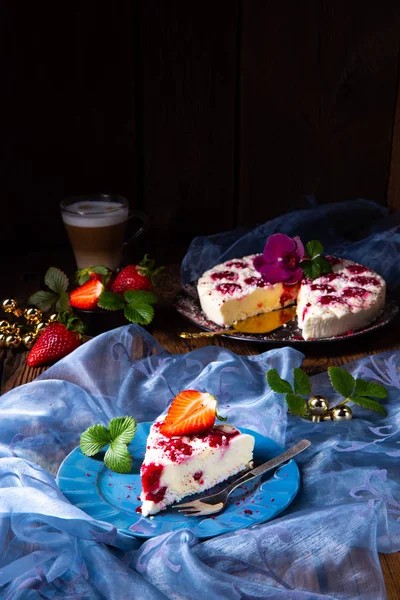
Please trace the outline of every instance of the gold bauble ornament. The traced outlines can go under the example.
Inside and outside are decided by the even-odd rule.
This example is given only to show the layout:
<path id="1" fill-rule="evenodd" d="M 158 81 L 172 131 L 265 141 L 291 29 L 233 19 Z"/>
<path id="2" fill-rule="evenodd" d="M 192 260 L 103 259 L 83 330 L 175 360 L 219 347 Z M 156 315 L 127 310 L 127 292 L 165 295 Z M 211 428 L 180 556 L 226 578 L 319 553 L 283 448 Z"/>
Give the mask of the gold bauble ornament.
<path id="1" fill-rule="evenodd" d="M 12 323 L 10 327 L 9 328 L 9 333 L 13 335 L 20 335 L 21 331 L 19 326 L 18 323 Z"/>
<path id="2" fill-rule="evenodd" d="M 31 324 L 34 324 L 39 322 L 42 316 L 42 311 L 39 309 L 35 307 L 29 307 L 24 310 L 24 316 L 27 321 Z"/>
<path id="3" fill-rule="evenodd" d="M 18 335 L 16 335 L 11 334 L 6 337 L 5 344 L 7 348 L 16 349 L 20 346 L 21 342 L 21 337 Z"/>
<path id="4" fill-rule="evenodd" d="M 47 321 L 49 324 L 52 323 L 57 322 L 58 317 L 58 313 L 53 313 L 51 314 L 50 314 L 47 320 Z"/>
<path id="5" fill-rule="evenodd" d="M 10 324 L 8 320 L 3 319 L 1 320 L 0 321 L 0 329 L 5 329 L 10 327 Z"/>
<path id="6" fill-rule="evenodd" d="M 308 409 L 312 416 L 312 422 L 319 422 L 323 416 L 328 410 L 329 406 L 327 399 L 321 395 L 315 395 L 310 397 L 308 401 Z"/>
<path id="7" fill-rule="evenodd" d="M 40 333 L 47 327 L 48 323 L 43 321 L 39 321 L 35 326 L 35 331 L 36 333 Z"/>
<path id="8" fill-rule="evenodd" d="M 0 334 L 0 348 L 2 348 L 6 346 L 6 339 L 8 335 L 8 333 L 2 332 Z"/>
<path id="9" fill-rule="evenodd" d="M 18 317 L 22 315 L 22 311 L 18 306 L 16 300 L 11 298 L 9 298 L 2 301 L 2 308 L 5 312 L 10 313 L 12 313 Z"/>
<path id="10" fill-rule="evenodd" d="M 37 340 L 36 334 L 31 333 L 27 333 L 23 338 L 23 340 L 22 340 L 25 346 L 28 350 L 30 350 L 36 342 Z"/>
<path id="11" fill-rule="evenodd" d="M 350 407 L 346 406 L 336 406 L 332 411 L 332 420 L 337 421 L 344 421 L 352 419 L 352 411 Z"/>
<path id="12" fill-rule="evenodd" d="M 322 420 L 325 421 L 331 421 L 332 419 L 332 417 L 331 412 L 327 411 L 323 416 L 322 414 Z"/>

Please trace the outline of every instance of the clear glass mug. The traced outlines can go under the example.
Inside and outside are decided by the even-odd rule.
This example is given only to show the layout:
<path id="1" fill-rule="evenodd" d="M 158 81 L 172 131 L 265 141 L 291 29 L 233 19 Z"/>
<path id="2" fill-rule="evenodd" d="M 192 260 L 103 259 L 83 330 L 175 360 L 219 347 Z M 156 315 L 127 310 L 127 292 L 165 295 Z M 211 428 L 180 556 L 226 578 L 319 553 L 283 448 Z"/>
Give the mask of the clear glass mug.
<path id="1" fill-rule="evenodd" d="M 124 246 L 130 244 L 145 232 L 147 228 L 148 220 L 147 216 L 140 211 L 130 210 L 127 199 L 121 196 L 110 194 L 92 194 L 67 198 L 60 203 L 62 218 L 73 250 L 78 269 L 99 265 L 103 265 L 114 271 L 120 267 Z M 128 221 L 135 217 L 141 222 L 140 227 L 125 241 Z"/>

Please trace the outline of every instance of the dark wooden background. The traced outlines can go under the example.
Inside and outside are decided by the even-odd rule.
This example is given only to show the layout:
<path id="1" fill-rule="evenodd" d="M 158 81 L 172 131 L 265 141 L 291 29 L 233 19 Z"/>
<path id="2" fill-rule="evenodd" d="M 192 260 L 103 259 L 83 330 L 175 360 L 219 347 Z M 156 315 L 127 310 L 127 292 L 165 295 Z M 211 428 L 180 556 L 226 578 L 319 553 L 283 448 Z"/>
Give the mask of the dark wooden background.
<path id="1" fill-rule="evenodd" d="M 1 51 L 0 174 L 0 248 L 4 254 L 25 262 L 36 251 L 58 253 L 69 247 L 60 219 L 58 204 L 65 196 L 97 191 L 125 194 L 133 208 L 144 210 L 152 221 L 146 244 L 167 247 L 180 258 L 193 236 L 230 229 L 239 224 L 252 225 L 293 209 L 305 207 L 311 194 L 319 204 L 361 197 L 400 208 L 400 110 L 396 115 L 400 41 L 400 3 L 396 0 L 369 3 L 359 0 L 311 0 L 276 2 L 269 0 L 205 0 L 201 2 L 146 0 L 109 2 L 31 3 L 6 0 L 0 4 Z"/>

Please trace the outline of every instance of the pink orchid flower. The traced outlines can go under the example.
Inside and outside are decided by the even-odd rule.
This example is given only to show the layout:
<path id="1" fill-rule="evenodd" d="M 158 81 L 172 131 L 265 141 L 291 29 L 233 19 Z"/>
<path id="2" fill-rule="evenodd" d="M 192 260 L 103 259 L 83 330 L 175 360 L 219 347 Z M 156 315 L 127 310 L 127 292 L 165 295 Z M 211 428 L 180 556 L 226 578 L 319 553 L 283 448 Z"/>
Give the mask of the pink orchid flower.
<path id="1" fill-rule="evenodd" d="M 284 234 L 277 233 L 269 237 L 267 241 L 262 255 L 255 257 L 254 262 L 254 267 L 262 276 L 265 281 L 271 283 L 283 282 L 290 285 L 296 283 L 302 279 L 303 272 L 299 264 L 304 257 L 304 247 L 298 235 L 292 238 Z"/>

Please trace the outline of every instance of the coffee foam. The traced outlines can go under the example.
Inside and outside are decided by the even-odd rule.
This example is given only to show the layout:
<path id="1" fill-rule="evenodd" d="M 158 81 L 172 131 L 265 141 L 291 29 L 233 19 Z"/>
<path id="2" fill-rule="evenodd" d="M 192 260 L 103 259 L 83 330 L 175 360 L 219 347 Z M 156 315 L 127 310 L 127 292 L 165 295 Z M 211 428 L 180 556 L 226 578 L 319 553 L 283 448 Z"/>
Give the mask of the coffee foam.
<path id="1" fill-rule="evenodd" d="M 94 202 L 90 201 L 78 201 L 68 206 L 68 212 L 62 211 L 63 222 L 71 226 L 90 228 L 105 227 L 115 225 L 119 223 L 124 222 L 128 219 L 128 208 L 119 203 L 114 202 L 100 201 Z"/>

